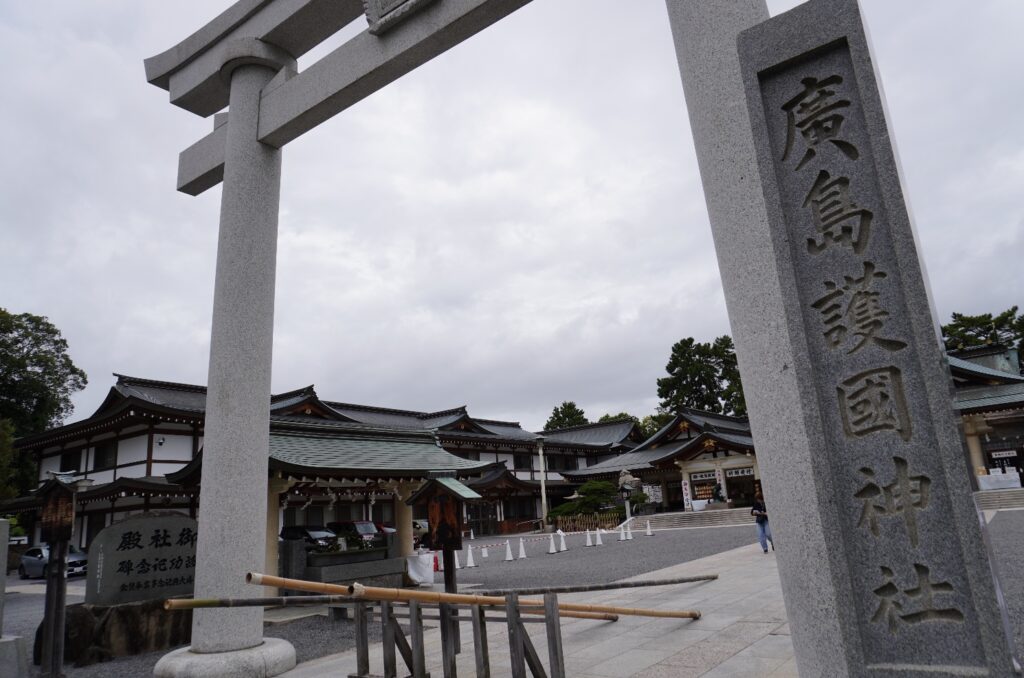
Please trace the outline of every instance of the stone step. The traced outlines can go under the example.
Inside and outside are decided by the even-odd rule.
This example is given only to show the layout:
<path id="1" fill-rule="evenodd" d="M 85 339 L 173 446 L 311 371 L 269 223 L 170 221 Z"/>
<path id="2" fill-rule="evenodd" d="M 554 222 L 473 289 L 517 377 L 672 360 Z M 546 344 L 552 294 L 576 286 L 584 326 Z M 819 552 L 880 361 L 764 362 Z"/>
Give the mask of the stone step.
<path id="1" fill-rule="evenodd" d="M 979 491 L 974 493 L 975 501 L 979 510 L 998 510 L 1005 509 L 1024 508 L 1024 489 L 1019 489 L 993 490 Z"/>
<path id="2" fill-rule="evenodd" d="M 634 530 L 643 529 L 649 519 L 652 529 L 706 527 L 750 524 L 755 521 L 748 508 L 740 508 L 738 509 L 730 509 L 693 512 L 662 513 L 649 516 L 639 516 L 634 519 Z"/>

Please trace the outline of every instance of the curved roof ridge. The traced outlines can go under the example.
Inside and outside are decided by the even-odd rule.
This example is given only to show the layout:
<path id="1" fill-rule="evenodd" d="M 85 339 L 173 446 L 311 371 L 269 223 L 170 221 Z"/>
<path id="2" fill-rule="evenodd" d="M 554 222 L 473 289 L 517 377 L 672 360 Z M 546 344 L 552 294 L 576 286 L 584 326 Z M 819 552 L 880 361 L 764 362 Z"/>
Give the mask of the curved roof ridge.
<path id="1" fill-rule="evenodd" d="M 207 392 L 207 387 L 203 385 L 189 384 L 178 382 L 173 382 L 156 380 L 134 377 L 117 373 L 112 373 L 117 379 L 116 385 L 133 386 L 145 386 L 202 393 Z"/>
<path id="2" fill-rule="evenodd" d="M 600 427 L 630 423 L 635 424 L 635 420 L 624 418 L 617 419 L 600 422 L 595 422 L 562 428 L 536 432 L 539 435 L 543 435 L 581 430 L 589 428 Z"/>

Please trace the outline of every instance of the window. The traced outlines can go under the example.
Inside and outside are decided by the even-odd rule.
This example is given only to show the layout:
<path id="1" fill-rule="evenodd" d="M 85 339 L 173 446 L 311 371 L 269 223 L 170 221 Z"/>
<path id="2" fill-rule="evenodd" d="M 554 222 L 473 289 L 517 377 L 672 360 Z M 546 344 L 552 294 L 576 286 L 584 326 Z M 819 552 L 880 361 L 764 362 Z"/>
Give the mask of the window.
<path id="1" fill-rule="evenodd" d="M 459 450 L 455 454 L 461 458 L 474 461 L 480 461 L 480 453 L 477 451 L 472 451 Z"/>
<path id="2" fill-rule="evenodd" d="M 81 470 L 81 464 L 82 450 L 75 450 L 62 453 L 60 459 L 60 472 L 78 471 Z"/>
<path id="3" fill-rule="evenodd" d="M 532 470 L 532 455 L 528 454 L 515 454 L 513 459 L 514 470 Z"/>
<path id="4" fill-rule="evenodd" d="M 94 450 L 93 470 L 107 469 L 116 466 L 117 450 L 117 440 L 98 442 Z"/>
<path id="5" fill-rule="evenodd" d="M 318 507 L 311 506 L 305 510 L 305 523 L 308 527 L 309 525 L 318 526 L 324 524 L 324 516 L 323 507 L 316 506 Z"/>

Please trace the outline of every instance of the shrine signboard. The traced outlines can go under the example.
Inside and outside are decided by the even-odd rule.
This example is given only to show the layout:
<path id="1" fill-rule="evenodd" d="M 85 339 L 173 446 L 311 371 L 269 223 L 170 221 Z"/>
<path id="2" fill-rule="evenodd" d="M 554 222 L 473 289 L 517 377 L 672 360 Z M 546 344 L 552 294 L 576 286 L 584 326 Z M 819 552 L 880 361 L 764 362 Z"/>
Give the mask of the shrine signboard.
<path id="1" fill-rule="evenodd" d="M 197 522 L 185 515 L 170 512 L 141 514 L 119 522 L 103 529 L 90 545 L 85 602 L 90 604 L 109 605 L 192 594 L 196 562 Z"/>
<path id="2" fill-rule="evenodd" d="M 785 291 L 787 320 L 802 338 L 794 367 L 803 392 L 815 395 L 821 445 L 813 471 L 832 501 L 813 507 L 832 528 L 838 592 L 847 650 L 876 675 L 904 675 L 908 672 L 954 672 L 958 675 L 986 675 L 995 665 L 1005 670 L 1008 659 L 990 574 L 979 555 L 985 551 L 969 500 L 970 486 L 950 403 L 949 392 L 913 232 L 884 115 L 884 109 L 856 3 L 851 0 L 815 0 L 740 34 L 740 57 L 772 237 Z"/>
<path id="3" fill-rule="evenodd" d="M 74 490 L 65 484 L 58 481 L 54 481 L 46 486 L 41 519 L 41 540 L 48 544 L 52 544 L 69 541 L 73 534 L 74 518 Z"/>

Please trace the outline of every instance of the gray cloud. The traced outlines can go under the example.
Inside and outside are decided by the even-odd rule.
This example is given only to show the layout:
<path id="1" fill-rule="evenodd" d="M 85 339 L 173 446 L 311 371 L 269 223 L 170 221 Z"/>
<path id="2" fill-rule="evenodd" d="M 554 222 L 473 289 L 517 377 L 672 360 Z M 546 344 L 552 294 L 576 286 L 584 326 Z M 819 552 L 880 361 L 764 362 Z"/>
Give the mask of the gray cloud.
<path id="1" fill-rule="evenodd" d="M 592 416 L 625 410 L 644 415 L 656 407 L 655 385 L 674 341 L 689 335 L 705 340 L 729 331 L 664 4 L 599 0 L 538 1 L 289 145 L 285 151 L 276 314 L 274 388 L 282 391 L 310 383 L 332 399 L 423 409 L 468 404 L 478 416 L 515 419 L 538 429 L 555 403 L 573 398 Z M 194 199 L 173 192 L 177 153 L 209 130 L 210 123 L 167 105 L 165 93 L 145 83 L 141 60 L 176 43 L 213 15 L 208 2 L 144 3 L 112 0 L 103 4 L 6 3 L 0 10 L 0 51 L 6 67 L 0 123 L 8 133 L 0 177 L 5 264 L 0 273 L 3 306 L 47 315 L 63 330 L 92 385 L 76 399 L 76 417 L 89 415 L 104 397 L 114 371 L 170 380 L 205 383 L 219 189 Z M 1020 129 L 1022 48 L 1014 32 L 1024 21 L 1024 5 L 1016 2 L 873 2 L 864 3 L 938 312 L 984 312 L 1018 304 L 1024 277 L 1016 261 L 1024 241 L 1024 131 Z M 303 60 L 305 66 L 336 43 L 335 39 Z M 773 13 L 794 3 L 771 2 Z"/>

